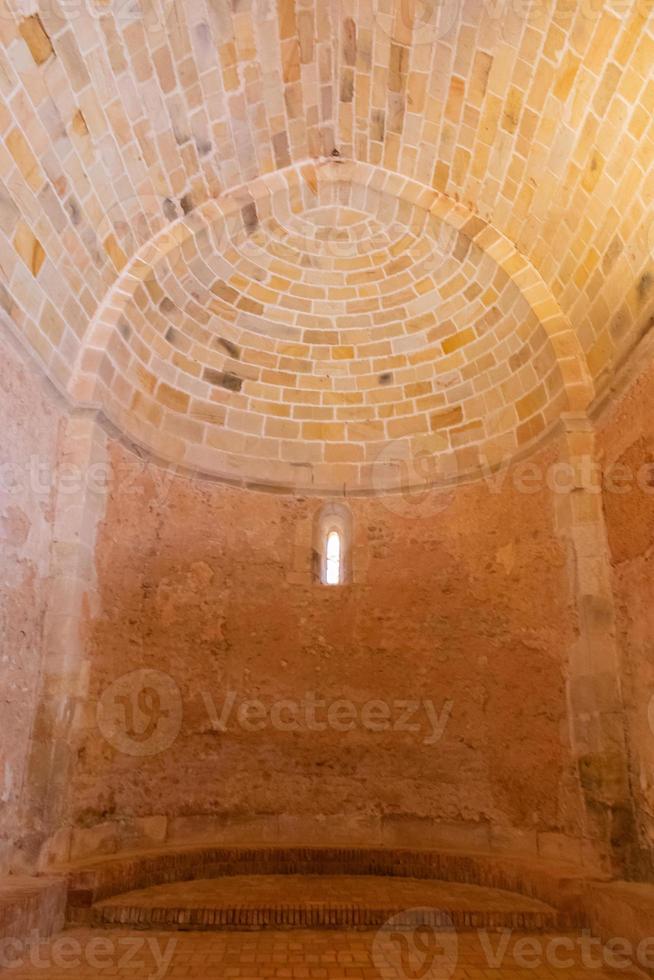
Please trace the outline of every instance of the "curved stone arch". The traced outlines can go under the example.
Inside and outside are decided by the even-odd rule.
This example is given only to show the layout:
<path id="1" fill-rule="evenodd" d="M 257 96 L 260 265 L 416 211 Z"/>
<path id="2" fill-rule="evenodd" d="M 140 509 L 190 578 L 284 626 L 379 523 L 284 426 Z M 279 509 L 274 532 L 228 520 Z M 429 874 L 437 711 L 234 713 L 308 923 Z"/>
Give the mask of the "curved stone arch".
<path id="1" fill-rule="evenodd" d="M 244 223 L 244 209 L 256 207 L 278 195 L 288 195 L 289 213 L 302 213 L 302 192 L 316 190 L 322 181 L 365 188 L 417 208 L 438 220 L 476 248 L 502 271 L 523 299 L 546 334 L 550 352 L 560 374 L 564 397 L 559 402 L 560 411 L 583 411 L 593 398 L 593 387 L 579 340 L 548 287 L 530 263 L 505 236 L 465 207 L 442 194 L 398 174 L 354 161 L 329 161 L 298 164 L 268 174 L 208 202 L 160 232 L 132 258 L 110 290 L 93 319 L 71 381 L 70 393 L 76 401 L 101 409 L 118 428 L 165 459 L 221 478 L 280 486 L 299 486 L 291 477 L 304 472 L 301 467 L 280 466 L 271 458 L 261 467 L 235 464 L 232 457 L 228 471 L 187 451 L 183 437 L 160 433 L 156 425 L 145 426 L 110 404 L 103 390 L 104 378 L 112 372 L 107 365 L 107 349 L 112 335 L 124 325 L 122 316 L 141 288 L 157 293 L 156 270 L 204 233 L 214 237 L 218 228 L 227 229 L 227 243 Z M 370 474 L 361 482 L 336 479 L 333 486 L 323 478 L 318 490 L 396 490 L 392 467 L 386 471 L 383 466 L 370 485 Z M 436 436 L 426 450 L 447 452 L 447 444 L 440 445 Z M 311 488 L 311 479 L 298 481 L 303 489 Z M 494 466 L 499 460 L 486 456 Z M 400 455 L 411 451 L 401 447 Z M 441 473 L 432 482 L 440 482 Z M 459 465 L 454 475 L 461 475 Z"/>
<path id="2" fill-rule="evenodd" d="M 458 230 L 462 231 L 501 267 L 518 286 L 546 331 L 563 373 L 571 411 L 584 411 L 594 398 L 594 386 L 585 355 L 578 338 L 568 318 L 563 312 L 550 289 L 532 264 L 503 233 L 460 203 L 454 201 L 443 193 L 426 188 L 415 181 L 387 171 L 398 194 L 419 200 L 434 197 L 429 210 Z M 356 168 L 376 169 L 357 162 Z"/>

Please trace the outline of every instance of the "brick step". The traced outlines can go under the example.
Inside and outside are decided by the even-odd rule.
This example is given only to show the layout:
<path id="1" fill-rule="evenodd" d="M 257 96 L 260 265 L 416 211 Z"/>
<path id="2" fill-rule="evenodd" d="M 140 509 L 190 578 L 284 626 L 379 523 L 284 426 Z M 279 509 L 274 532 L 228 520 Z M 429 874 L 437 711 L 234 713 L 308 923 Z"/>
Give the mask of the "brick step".
<path id="1" fill-rule="evenodd" d="M 480 886 L 527 895 L 563 910 L 574 926 L 585 926 L 587 919 L 584 899 L 587 877 L 582 869 L 488 853 L 387 848 L 282 846 L 229 847 L 207 844 L 179 848 L 167 847 L 156 850 L 108 855 L 61 869 L 68 879 L 68 918 L 71 923 L 85 921 L 84 914 L 95 904 L 117 895 L 154 886 L 194 880 L 256 875 L 282 875 L 363 876 L 426 879 Z"/>
<path id="2" fill-rule="evenodd" d="M 487 928 L 492 929 L 508 928 L 533 932 L 561 928 L 566 925 L 564 916 L 543 902 L 504 890 L 450 882 L 395 877 L 300 875 L 247 875 L 172 883 L 130 892 L 97 902 L 84 914 L 84 921 L 93 926 L 128 926 L 145 929 L 213 930 L 279 928 L 346 928 L 363 929 L 378 928 L 390 918 L 402 913 L 407 924 L 451 925 L 457 929 Z"/>

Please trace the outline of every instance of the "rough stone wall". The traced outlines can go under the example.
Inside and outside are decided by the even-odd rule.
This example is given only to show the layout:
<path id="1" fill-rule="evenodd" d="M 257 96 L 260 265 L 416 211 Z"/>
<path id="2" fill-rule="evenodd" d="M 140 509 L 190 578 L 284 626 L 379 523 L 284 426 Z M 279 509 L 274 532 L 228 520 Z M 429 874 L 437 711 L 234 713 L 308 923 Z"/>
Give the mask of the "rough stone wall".
<path id="1" fill-rule="evenodd" d="M 17 352 L 0 326 L 0 710 L 2 740 L 0 751 L 0 874 L 10 862 L 12 844 L 21 833 L 20 802 L 25 782 L 29 741 L 37 703 L 42 652 L 42 634 L 46 607 L 56 489 L 57 453 L 63 417 L 61 407 L 48 387 Z"/>
<path id="2" fill-rule="evenodd" d="M 353 583 L 341 589 L 317 585 L 312 576 L 312 531 L 320 500 L 257 493 L 168 474 L 112 444 L 113 477 L 106 518 L 99 534 L 96 563 L 103 610 L 90 624 L 91 695 L 87 734 L 71 800 L 74 853 L 125 845 L 116 839 L 131 834 L 131 843 L 231 834 L 231 839 L 429 842 L 448 834 L 452 842 L 561 853 L 567 840 L 582 836 L 579 796 L 570 752 L 565 690 L 568 653 L 577 629 L 566 544 L 557 535 L 552 495 L 544 484 L 525 493 L 515 472 L 416 503 L 402 498 L 354 498 Z M 418 731 L 398 731 L 403 701 L 429 701 L 444 728 L 440 740 L 423 704 L 411 719 Z M 334 708 L 327 730 L 314 730 L 326 717 L 326 708 L 307 709 L 313 699 L 330 703 L 344 699 L 354 704 L 357 715 L 351 731 L 349 708 Z M 243 725 L 237 718 L 243 700 L 262 701 Z M 215 729 L 231 691 L 234 704 L 224 732 Z M 388 705 L 364 717 L 361 706 L 374 700 Z M 534 461 L 543 473 L 554 458 L 551 450 Z M 371 731 L 368 723 L 381 719 L 393 730 Z M 299 709 L 299 731 L 290 729 Z"/>
<path id="3" fill-rule="evenodd" d="M 653 870 L 651 854 L 654 843 L 654 446 L 654 374 L 650 350 L 649 364 L 618 397 L 599 423 L 598 442 L 604 464 L 603 500 L 613 567 L 613 578 L 619 642 L 622 654 L 622 678 L 631 766 L 631 788 L 636 803 L 641 843 L 646 850 L 641 863 L 641 873 Z"/>

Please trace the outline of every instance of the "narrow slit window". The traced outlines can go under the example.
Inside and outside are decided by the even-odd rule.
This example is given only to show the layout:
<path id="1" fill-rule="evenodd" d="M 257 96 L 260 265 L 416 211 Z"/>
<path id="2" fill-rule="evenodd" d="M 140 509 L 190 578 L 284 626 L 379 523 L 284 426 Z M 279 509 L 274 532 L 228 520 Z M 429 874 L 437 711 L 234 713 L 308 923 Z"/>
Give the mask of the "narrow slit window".
<path id="1" fill-rule="evenodd" d="M 323 586 L 344 586 L 353 581 L 352 559 L 351 555 L 352 541 L 352 515 L 347 505 L 338 501 L 330 501 L 315 511 L 313 524 L 311 569 L 313 581 Z"/>
<path id="2" fill-rule="evenodd" d="M 341 536 L 338 531 L 332 530 L 327 534 L 325 557 L 325 583 L 329 585 L 336 585 L 341 584 L 342 578 L 342 557 Z"/>

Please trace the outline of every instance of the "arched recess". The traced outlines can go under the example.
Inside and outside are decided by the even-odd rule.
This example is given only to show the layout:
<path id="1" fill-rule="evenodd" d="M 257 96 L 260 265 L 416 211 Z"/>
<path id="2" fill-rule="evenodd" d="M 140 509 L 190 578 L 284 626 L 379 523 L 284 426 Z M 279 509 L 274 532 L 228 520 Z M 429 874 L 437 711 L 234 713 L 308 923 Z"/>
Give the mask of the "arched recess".
<path id="1" fill-rule="evenodd" d="M 473 477 L 487 467 L 502 464 L 543 439 L 564 412 L 585 411 L 594 390 L 577 336 L 537 271 L 497 229 L 444 195 L 397 174 L 356 162 L 327 161 L 288 167 L 210 201 L 153 238 L 126 267 L 95 316 L 73 374 L 69 393 L 80 403 L 101 409 L 122 432 L 168 461 L 235 482 L 323 492 L 384 492 L 399 489 L 397 460 L 428 458 L 432 470 L 417 483 Z"/>

